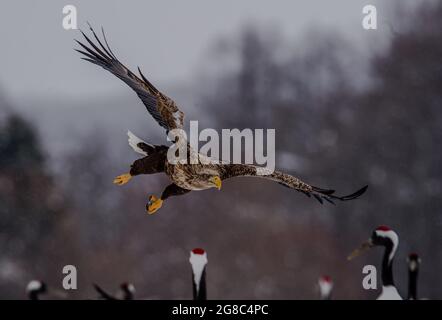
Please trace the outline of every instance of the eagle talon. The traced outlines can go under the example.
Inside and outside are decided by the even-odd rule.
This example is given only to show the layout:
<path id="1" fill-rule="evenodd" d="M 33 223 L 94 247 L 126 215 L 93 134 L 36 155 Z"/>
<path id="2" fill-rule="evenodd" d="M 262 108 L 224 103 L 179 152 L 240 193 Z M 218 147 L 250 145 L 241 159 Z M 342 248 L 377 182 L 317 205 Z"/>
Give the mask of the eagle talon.
<path id="1" fill-rule="evenodd" d="M 163 201 L 162 199 L 158 199 L 156 196 L 152 195 L 149 198 L 149 200 L 146 206 L 148 214 L 152 214 L 156 212 L 159 208 L 160 209 L 163 203 Z"/>
<path id="2" fill-rule="evenodd" d="M 113 183 L 119 185 L 123 185 L 129 182 L 129 181 L 132 177 L 133 176 L 129 173 L 127 173 L 116 177 L 113 181 Z"/>

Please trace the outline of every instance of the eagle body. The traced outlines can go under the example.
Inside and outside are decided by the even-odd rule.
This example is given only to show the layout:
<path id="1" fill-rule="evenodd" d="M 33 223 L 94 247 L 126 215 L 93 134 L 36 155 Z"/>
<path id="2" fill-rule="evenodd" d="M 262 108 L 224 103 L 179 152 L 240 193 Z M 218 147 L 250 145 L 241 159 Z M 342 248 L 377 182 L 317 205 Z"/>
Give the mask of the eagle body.
<path id="1" fill-rule="evenodd" d="M 137 152 L 147 156 L 135 161 L 131 166 L 130 175 L 134 176 L 142 174 L 151 174 L 164 172 L 174 184 L 182 188 L 190 191 L 195 190 L 205 190 L 213 187 L 213 183 L 208 182 L 210 177 L 219 176 L 219 168 L 215 163 L 204 164 L 198 159 L 202 158 L 206 160 L 205 156 L 196 154 L 198 162 L 194 164 L 190 164 L 190 155 L 195 156 L 194 152 L 190 151 L 185 163 L 169 163 L 167 156 L 168 147 L 163 145 L 159 146 L 150 145 L 128 131 L 130 146 Z M 187 149 L 190 150 L 190 145 Z M 133 143 L 135 140 L 136 144 Z"/>
<path id="2" fill-rule="evenodd" d="M 232 164 L 213 161 L 191 149 L 186 139 L 176 139 L 176 143 L 185 144 L 189 155 L 186 163 L 169 161 L 167 156 L 169 147 L 162 145 L 153 145 L 143 141 L 129 131 L 129 145 L 137 152 L 144 156 L 132 164 L 129 172 L 115 178 L 114 183 L 120 185 L 127 183 L 134 176 L 144 174 L 164 173 L 171 179 L 171 184 L 164 189 L 160 198 L 151 195 L 146 206 L 148 213 L 155 213 L 162 205 L 163 201 L 170 197 L 185 194 L 191 191 L 205 190 L 211 188 L 221 188 L 221 182 L 227 179 L 235 177 L 260 177 L 274 181 L 284 186 L 303 193 L 309 197 L 313 197 L 321 203 L 325 200 L 332 203 L 336 200 L 344 201 L 356 199 L 366 191 L 366 186 L 347 196 L 336 196 L 333 190 L 318 188 L 306 183 L 291 175 L 277 171 L 271 172 L 264 168 L 247 164 Z M 98 36 L 90 26 L 95 42 L 82 32 L 87 44 L 77 41 L 82 49 L 74 49 L 82 54 L 82 59 L 99 66 L 116 76 L 134 90 L 148 111 L 158 124 L 168 132 L 175 129 L 184 130 L 184 114 L 173 100 L 160 91 L 150 82 L 146 78 L 138 67 L 139 76 L 132 72 L 118 60 L 110 48 L 102 28 L 103 41 Z M 199 160 L 194 163 L 188 160 L 195 157 Z"/>
<path id="3" fill-rule="evenodd" d="M 196 164 L 170 164 L 166 159 L 165 172 L 174 183 L 178 186 L 184 189 L 191 190 L 203 190 L 208 189 L 213 187 L 213 183 L 208 183 L 208 179 L 213 176 L 217 176 L 219 173 L 215 166 L 209 165 L 205 165 L 200 163 Z"/>

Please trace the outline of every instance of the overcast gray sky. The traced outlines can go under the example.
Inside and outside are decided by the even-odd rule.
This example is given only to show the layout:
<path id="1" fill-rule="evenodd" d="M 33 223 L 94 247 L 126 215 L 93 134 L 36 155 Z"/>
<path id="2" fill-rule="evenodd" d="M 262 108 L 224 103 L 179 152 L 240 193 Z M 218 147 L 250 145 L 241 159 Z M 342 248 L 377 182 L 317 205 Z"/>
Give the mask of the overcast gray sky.
<path id="1" fill-rule="evenodd" d="M 301 1 L 289 0 L 270 1 L 260 0 L 234 0 L 212 1 L 205 0 L 121 1 L 98 0 L 92 1 L 56 0 L 34 1 L 1 1 L 0 18 L 1 60 L 0 87 L 9 99 L 18 100 L 24 97 L 33 97 L 89 95 L 97 95 L 124 89 L 118 81 L 105 81 L 102 71 L 85 64 L 72 49 L 74 45 L 73 38 L 79 36 L 77 31 L 62 29 L 63 5 L 72 4 L 78 8 L 78 25 L 85 30 L 87 20 L 97 27 L 104 26 L 110 43 L 119 58 L 127 65 L 133 68 L 140 65 L 146 74 L 157 84 L 191 81 L 193 73 L 209 47 L 218 37 L 235 34 L 246 23 L 276 26 L 286 38 L 294 41 L 312 27 L 319 29 L 325 26 L 328 30 L 346 34 L 354 41 L 364 45 L 370 42 L 376 32 L 386 32 L 382 23 L 391 13 L 391 3 L 397 1 L 363 0 L 340 0 L 336 1 L 320 0 Z M 366 4 L 375 4 L 378 11 L 379 31 L 364 31 L 361 26 L 362 8 Z"/>

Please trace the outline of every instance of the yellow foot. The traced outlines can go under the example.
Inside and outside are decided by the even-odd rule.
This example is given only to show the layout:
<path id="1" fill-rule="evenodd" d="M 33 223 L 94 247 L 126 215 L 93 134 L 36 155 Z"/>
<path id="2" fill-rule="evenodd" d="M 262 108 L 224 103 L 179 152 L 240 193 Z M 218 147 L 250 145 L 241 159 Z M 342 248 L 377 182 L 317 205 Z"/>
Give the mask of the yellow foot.
<path id="1" fill-rule="evenodd" d="M 147 205 L 146 204 L 148 214 L 152 214 L 156 212 L 159 208 L 160 209 L 163 203 L 163 200 L 157 198 L 156 196 L 152 195 L 149 197 L 149 201 Z"/>
<path id="2" fill-rule="evenodd" d="M 126 173 L 116 177 L 113 181 L 113 183 L 119 185 L 123 185 L 129 182 L 129 181 L 132 177 L 130 173 Z"/>

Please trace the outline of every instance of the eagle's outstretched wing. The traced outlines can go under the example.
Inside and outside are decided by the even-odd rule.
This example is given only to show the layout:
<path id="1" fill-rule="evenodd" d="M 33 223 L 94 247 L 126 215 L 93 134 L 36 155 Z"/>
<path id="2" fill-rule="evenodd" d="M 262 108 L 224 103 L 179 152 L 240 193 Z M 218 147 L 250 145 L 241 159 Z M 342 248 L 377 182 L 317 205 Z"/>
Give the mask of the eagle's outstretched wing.
<path id="1" fill-rule="evenodd" d="M 367 190 L 368 186 L 365 186 L 352 194 L 345 196 L 336 196 L 334 190 L 324 189 L 312 186 L 291 175 L 277 171 L 271 172 L 266 172 L 267 169 L 251 165 L 239 164 L 219 164 L 218 169 L 221 179 L 223 180 L 234 177 L 239 177 L 244 176 L 265 178 L 279 183 L 280 184 L 303 193 L 309 197 L 313 196 L 316 199 L 322 204 L 324 200 L 333 204 L 334 204 L 334 200 L 346 201 L 355 199 L 362 195 Z"/>
<path id="2" fill-rule="evenodd" d="M 167 130 L 176 129 L 183 129 L 184 113 L 180 111 L 174 101 L 162 93 L 151 84 L 144 76 L 139 68 L 140 78 L 123 65 L 116 57 L 108 45 L 103 29 L 102 31 L 105 47 L 102 42 L 91 27 L 89 28 L 98 44 L 95 43 L 82 32 L 83 35 L 90 47 L 77 40 L 76 41 L 84 50 L 74 49 L 84 55 L 83 59 L 100 66 L 112 73 L 123 81 L 135 91 L 146 107 L 148 111 L 159 124 Z"/>

